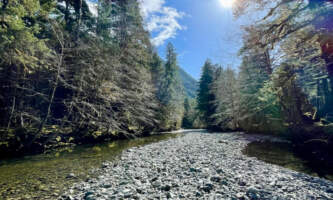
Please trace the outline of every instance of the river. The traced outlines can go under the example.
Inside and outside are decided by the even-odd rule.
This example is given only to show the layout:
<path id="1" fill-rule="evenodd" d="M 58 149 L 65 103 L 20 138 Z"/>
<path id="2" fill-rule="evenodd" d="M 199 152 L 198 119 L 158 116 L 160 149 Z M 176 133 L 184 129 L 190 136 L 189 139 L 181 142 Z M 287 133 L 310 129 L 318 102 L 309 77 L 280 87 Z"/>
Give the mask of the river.
<path id="1" fill-rule="evenodd" d="M 148 144 L 180 136 L 180 134 L 164 134 L 153 136 L 129 140 L 124 140 L 96 145 L 83 145 L 72 148 L 58 149 L 51 153 L 30 156 L 26 156 L 21 158 L 4 160 L 0 160 L 0 199 L 55 199 L 60 196 L 68 188 L 74 183 L 82 181 L 96 176 L 93 169 L 99 168 L 104 161 L 117 159 L 122 151 L 129 148 Z"/>
<path id="2" fill-rule="evenodd" d="M 75 183 L 84 182 L 90 179 L 94 179 L 100 175 L 98 170 L 104 161 L 111 161 L 119 158 L 124 150 L 132 148 L 177 138 L 187 135 L 185 132 L 195 135 L 190 137 L 204 138 L 207 133 L 202 130 L 197 131 L 191 130 L 181 132 L 165 134 L 130 140 L 125 140 L 117 141 L 96 145 L 83 145 L 72 148 L 59 149 L 47 154 L 36 155 L 13 159 L 3 160 L 0 161 L 0 199 L 56 199 L 69 189 Z M 240 149 L 246 156 L 255 157 L 260 160 L 314 176 L 318 176 L 318 169 L 314 168 L 295 154 L 292 150 L 290 144 L 278 142 L 257 141 L 247 142 L 246 148 Z M 237 136 L 243 141 L 247 140 L 244 134 L 235 133 L 235 136 L 229 138 L 226 144 L 237 141 Z M 322 177 L 332 180 L 333 175 L 329 173 Z M 214 137 L 208 136 L 213 138 L 208 141 L 214 141 Z M 225 152 L 221 152 L 222 157 Z M 262 136 L 256 136 L 258 139 Z M 232 147 L 227 145 L 226 147 Z"/>

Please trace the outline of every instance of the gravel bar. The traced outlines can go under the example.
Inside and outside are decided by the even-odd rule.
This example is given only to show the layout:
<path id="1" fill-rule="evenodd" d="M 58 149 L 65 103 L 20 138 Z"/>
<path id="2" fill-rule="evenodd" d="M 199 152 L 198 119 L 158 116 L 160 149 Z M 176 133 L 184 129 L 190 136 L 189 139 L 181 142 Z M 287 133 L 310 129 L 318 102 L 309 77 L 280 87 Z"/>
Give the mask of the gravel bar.
<path id="1" fill-rule="evenodd" d="M 144 146 L 126 150 L 117 162 L 106 162 L 96 171 L 102 175 L 95 179 L 89 179 L 84 182 L 75 184 L 61 199 L 107 200 L 112 199 L 245 199 L 256 199 L 279 200 L 290 199 L 302 200 L 333 199 L 333 182 L 323 179 L 314 177 L 260 161 L 256 158 L 248 157 L 241 152 L 250 141 L 260 139 L 260 137 L 247 136 L 242 133 L 208 133 L 204 131 L 188 131 L 184 136 Z"/>

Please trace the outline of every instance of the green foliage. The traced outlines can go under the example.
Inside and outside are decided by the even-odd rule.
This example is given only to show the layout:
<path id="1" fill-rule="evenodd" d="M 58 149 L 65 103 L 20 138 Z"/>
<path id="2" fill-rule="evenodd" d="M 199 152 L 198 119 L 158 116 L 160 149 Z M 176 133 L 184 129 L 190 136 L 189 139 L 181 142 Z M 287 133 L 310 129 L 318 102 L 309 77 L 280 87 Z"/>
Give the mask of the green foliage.
<path id="1" fill-rule="evenodd" d="M 280 133 L 284 131 L 282 124 L 283 124 L 280 113 L 280 107 L 276 93 L 276 90 L 271 80 L 271 75 L 272 71 L 271 62 L 268 51 L 261 49 L 256 46 L 250 46 L 255 35 L 256 28 L 248 28 L 248 34 L 245 38 L 246 40 L 241 55 L 243 55 L 243 61 L 240 70 L 239 78 L 240 84 L 240 99 L 241 103 L 240 112 L 240 126 L 245 130 L 251 132 L 276 133 Z"/>
<path id="2" fill-rule="evenodd" d="M 279 103 L 278 95 L 277 90 L 274 86 L 272 81 L 267 81 L 269 82 L 265 82 L 263 87 L 260 90 L 258 95 L 258 99 L 260 102 L 259 106 L 260 106 L 259 110 L 261 110 L 263 112 L 268 114 L 267 117 L 270 120 L 279 120 L 282 118 L 281 113 L 281 107 Z"/>
<path id="3" fill-rule="evenodd" d="M 235 71 L 229 68 L 225 69 L 219 67 L 218 71 L 217 76 L 213 83 L 213 91 L 215 98 L 215 113 L 213 116 L 214 120 L 213 124 L 223 130 L 227 130 L 231 129 L 234 130 L 238 129 L 239 125 L 239 106 L 240 106 L 239 86 Z"/>
<path id="4" fill-rule="evenodd" d="M 332 66 L 333 52 L 330 43 L 332 43 L 332 27 L 329 22 L 333 20 L 332 1 L 328 0 L 319 1 L 315 0 L 305 1 L 306 0 L 299 1 L 283 0 L 277 1 L 273 7 L 270 6 L 271 1 L 261 0 L 246 0 L 236 5 L 235 14 L 239 15 L 243 14 L 250 10 L 249 3 L 254 4 L 256 8 L 268 8 L 267 15 L 257 24 L 262 28 L 256 32 L 262 40 L 255 40 L 253 44 L 262 48 L 268 48 L 273 49 L 280 58 L 280 63 L 284 62 L 289 63 L 293 66 L 297 77 L 297 84 L 307 96 L 310 102 L 318 111 L 318 117 L 329 119 L 333 114 L 333 83 L 333 64 Z"/>
<path id="5" fill-rule="evenodd" d="M 164 67 L 162 59 L 159 56 L 156 52 L 154 52 L 152 58 L 151 65 L 152 79 L 154 83 L 155 87 L 159 89 L 161 86 L 162 81 L 164 72 Z M 161 94 L 160 93 L 156 93 L 159 94 L 158 98 L 161 98 Z"/>
<path id="6" fill-rule="evenodd" d="M 300 129 L 304 125 L 305 121 L 306 113 L 310 113 L 310 122 L 314 113 L 313 108 L 308 102 L 306 95 L 302 92 L 301 88 L 297 86 L 296 80 L 296 76 L 292 66 L 284 63 L 279 69 L 276 73 L 276 75 L 273 79 L 273 82 L 276 89 L 279 102 L 282 108 L 283 115 L 287 124 L 295 131 Z"/>
<path id="7" fill-rule="evenodd" d="M 196 108 L 196 103 L 195 99 L 185 98 L 184 103 L 184 117 L 182 123 L 182 127 L 185 128 L 201 128 L 201 125 L 198 118 L 198 114 Z"/>
<path id="8" fill-rule="evenodd" d="M 314 122 L 322 118 L 329 119 L 332 114 L 332 83 L 331 79 L 332 69 L 332 50 L 327 46 L 330 42 L 332 27 L 328 25 L 332 18 L 332 1 L 297 1 L 283 0 L 274 2 L 263 0 L 245 0 L 237 3 L 234 8 L 235 17 L 246 14 L 251 14 L 247 11 L 267 10 L 266 15 L 254 25 L 245 27 L 244 44 L 240 52 L 243 59 L 239 76 L 241 100 L 240 112 L 242 117 L 240 123 L 243 129 L 254 132 L 287 132 L 287 128 L 293 133 L 301 133 L 305 135 L 313 129 L 320 130 Z M 328 123 L 330 120 L 320 120 Z"/>
<path id="9" fill-rule="evenodd" d="M 161 104 L 163 108 L 162 109 L 162 129 L 167 130 L 178 129 L 181 127 L 182 123 L 184 109 L 183 105 L 184 97 L 184 89 L 180 78 L 178 73 L 177 56 L 173 46 L 170 42 L 167 46 L 166 61 L 164 71 L 158 92 L 158 96 Z"/>
<path id="10" fill-rule="evenodd" d="M 38 60 L 50 52 L 49 48 L 45 44 L 45 40 L 37 37 L 40 32 L 40 25 L 38 22 L 38 17 L 43 17 L 50 11 L 40 6 L 39 0 L 27 0 L 22 2 L 18 0 L 8 1 L 8 3 L 2 8 L 1 15 L 0 44 L 1 51 L 0 56 L 2 61 L 1 63 L 4 67 L 10 65 L 16 65 L 20 67 L 20 70 L 30 73 L 36 68 L 39 61 Z"/>
<path id="11" fill-rule="evenodd" d="M 213 92 L 213 88 L 212 86 L 214 78 L 214 75 L 216 71 L 216 66 L 213 65 L 210 60 L 207 60 L 204 65 L 202 69 L 202 74 L 199 82 L 199 86 L 197 100 L 197 108 L 204 121 L 207 125 L 211 124 L 212 118 L 212 116 L 215 112 L 215 106 L 214 102 L 215 100 L 215 96 Z"/>
<path id="12" fill-rule="evenodd" d="M 91 13 L 86 0 L 78 1 L 48 0 L 1 1 L 0 26 L 0 61 L 0 126 L 5 134 L 1 135 L 0 144 L 8 144 L 8 149 L 19 152 L 25 149 L 33 149 L 36 145 L 41 149 L 50 146 L 50 140 L 59 143 L 63 141 L 84 142 L 100 141 L 105 139 L 119 137 L 132 137 L 160 130 L 180 128 L 183 115 L 183 88 L 178 72 L 179 68 L 174 48 L 169 44 L 167 60 L 165 64 L 152 49 L 149 38 L 149 34 L 144 28 L 139 6 L 137 0 L 97 1 L 98 16 Z M 9 138 L 10 130 L 18 128 L 25 131 L 14 132 L 14 139 Z M 20 141 L 16 141 L 16 136 L 21 134 Z M 22 138 L 28 138 L 23 144 Z"/>

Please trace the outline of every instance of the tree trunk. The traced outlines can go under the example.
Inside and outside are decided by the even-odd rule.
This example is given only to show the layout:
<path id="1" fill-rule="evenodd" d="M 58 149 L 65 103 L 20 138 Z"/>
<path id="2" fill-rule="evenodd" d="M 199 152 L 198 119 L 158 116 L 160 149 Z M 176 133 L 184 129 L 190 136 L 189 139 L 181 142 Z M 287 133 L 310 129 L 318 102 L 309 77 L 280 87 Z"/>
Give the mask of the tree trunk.
<path id="1" fill-rule="evenodd" d="M 14 95 L 12 102 L 13 100 L 12 105 L 11 112 L 9 118 L 7 128 L 7 132 L 9 130 L 11 123 L 12 118 L 15 110 L 16 98 Z"/>
<path id="2" fill-rule="evenodd" d="M 270 58 L 269 50 L 267 49 L 266 49 L 264 54 L 265 56 L 266 64 L 265 62 L 266 66 L 266 71 L 268 75 L 271 75 L 273 70 L 272 71 L 272 66 Z"/>
<path id="3" fill-rule="evenodd" d="M 63 37 L 60 38 L 57 32 L 54 27 L 54 25 L 52 25 L 52 28 L 54 32 L 61 47 L 59 58 L 57 65 L 57 72 L 55 81 L 49 101 L 49 103 L 46 115 L 44 119 L 43 119 L 41 123 L 37 135 L 36 133 L 36 137 L 39 135 L 48 119 L 50 114 L 52 105 L 53 105 L 55 93 L 57 89 L 60 77 L 61 69 L 62 63 L 63 65 L 64 48 L 63 41 Z"/>
<path id="4" fill-rule="evenodd" d="M 76 12 L 77 12 L 77 17 L 78 21 L 77 23 L 76 38 L 74 39 L 78 40 L 79 38 L 80 29 L 82 20 L 82 4 L 83 4 L 82 0 L 79 0 L 79 5 L 77 6 L 79 6 Z"/>

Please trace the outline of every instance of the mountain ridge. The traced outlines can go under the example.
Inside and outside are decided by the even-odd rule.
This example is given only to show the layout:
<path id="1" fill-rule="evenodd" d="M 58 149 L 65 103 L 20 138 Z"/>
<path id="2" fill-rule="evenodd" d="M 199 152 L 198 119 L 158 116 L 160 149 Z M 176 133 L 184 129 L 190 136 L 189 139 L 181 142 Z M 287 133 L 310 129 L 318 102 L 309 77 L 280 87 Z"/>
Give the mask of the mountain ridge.
<path id="1" fill-rule="evenodd" d="M 180 78 L 182 81 L 186 95 L 190 98 L 195 98 L 197 93 L 198 87 L 198 81 L 195 79 L 183 69 L 184 68 L 179 67 L 179 74 Z"/>

